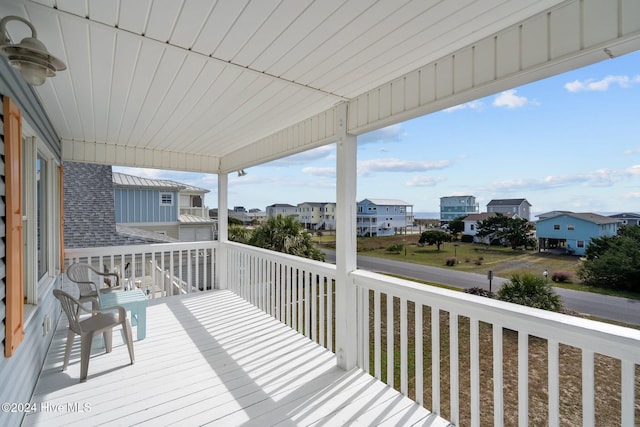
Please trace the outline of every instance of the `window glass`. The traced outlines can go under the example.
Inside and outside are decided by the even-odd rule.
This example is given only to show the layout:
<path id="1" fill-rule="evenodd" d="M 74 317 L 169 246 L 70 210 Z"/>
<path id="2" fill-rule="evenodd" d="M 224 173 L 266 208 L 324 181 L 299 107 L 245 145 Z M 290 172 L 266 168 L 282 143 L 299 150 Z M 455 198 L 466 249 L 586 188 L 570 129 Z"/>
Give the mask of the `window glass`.
<path id="1" fill-rule="evenodd" d="M 36 161 L 36 220 L 37 258 L 37 280 L 41 279 L 47 272 L 48 248 L 48 243 L 47 239 L 48 235 L 47 222 L 48 217 L 46 209 L 47 203 L 47 175 L 48 173 L 46 160 L 38 153 Z"/>
<path id="2" fill-rule="evenodd" d="M 160 204 L 163 206 L 169 206 L 173 205 L 173 197 L 172 193 L 160 193 Z"/>

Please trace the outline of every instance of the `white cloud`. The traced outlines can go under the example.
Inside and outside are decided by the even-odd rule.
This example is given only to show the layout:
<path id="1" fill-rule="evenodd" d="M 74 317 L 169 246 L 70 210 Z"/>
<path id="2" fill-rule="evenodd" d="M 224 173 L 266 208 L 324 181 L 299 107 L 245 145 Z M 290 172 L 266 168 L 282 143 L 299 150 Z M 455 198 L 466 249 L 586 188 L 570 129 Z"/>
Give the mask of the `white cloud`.
<path id="1" fill-rule="evenodd" d="M 413 177 L 408 181 L 404 184 L 409 187 L 432 187 L 441 182 L 445 181 L 445 179 L 441 177 L 434 177 L 422 175 L 418 175 Z"/>
<path id="2" fill-rule="evenodd" d="M 633 149 L 628 149 L 624 151 L 624 154 L 631 155 L 629 154 L 633 154 L 640 153 L 640 146 L 637 147 Z"/>
<path id="3" fill-rule="evenodd" d="M 302 169 L 302 172 L 309 175 L 323 177 L 328 177 L 335 178 L 336 174 L 336 167 L 307 167 Z"/>
<path id="4" fill-rule="evenodd" d="M 640 176 L 640 165 L 635 165 L 628 168 L 624 171 L 627 175 L 636 176 Z"/>
<path id="5" fill-rule="evenodd" d="M 640 192 L 632 192 L 625 194 L 625 196 L 624 197 L 628 199 L 639 199 L 640 201 Z"/>
<path id="6" fill-rule="evenodd" d="M 503 92 L 496 96 L 492 104 L 494 106 L 499 107 L 516 108 L 521 107 L 529 103 L 528 99 L 525 97 L 515 95 L 517 91 L 515 89 L 511 89 Z"/>
<path id="7" fill-rule="evenodd" d="M 609 87 L 616 84 L 622 88 L 628 88 L 636 83 L 640 83 L 640 75 L 632 78 L 628 76 L 620 75 L 609 75 L 600 80 L 589 79 L 581 81 L 579 80 L 575 80 L 564 85 L 565 89 L 570 92 L 597 91 L 607 91 Z"/>
<path id="8" fill-rule="evenodd" d="M 360 175 L 367 175 L 376 172 L 418 172 L 435 169 L 441 169 L 449 166 L 453 163 L 449 160 L 427 161 L 420 161 L 404 160 L 393 158 L 385 158 L 381 159 L 375 159 L 365 160 L 358 162 L 358 171 Z"/>

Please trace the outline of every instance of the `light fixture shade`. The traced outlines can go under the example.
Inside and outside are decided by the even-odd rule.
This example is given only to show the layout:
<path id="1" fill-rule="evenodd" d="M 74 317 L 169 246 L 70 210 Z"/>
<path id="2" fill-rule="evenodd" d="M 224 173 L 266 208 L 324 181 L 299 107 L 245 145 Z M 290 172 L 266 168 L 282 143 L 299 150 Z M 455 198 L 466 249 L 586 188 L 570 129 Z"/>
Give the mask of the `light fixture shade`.
<path id="1" fill-rule="evenodd" d="M 3 43 L 0 47 L 0 55 L 7 57 L 10 63 L 15 69 L 19 70 L 23 78 L 28 84 L 35 85 L 39 85 L 43 84 L 47 77 L 52 77 L 56 75 L 56 71 L 61 71 L 66 69 L 66 65 L 60 60 L 49 53 L 43 43 L 37 39 L 36 31 L 32 24 L 22 18 L 15 16 L 8 16 L 0 20 L 0 33 L 3 37 Z M 32 30 L 32 37 L 26 37 L 18 44 L 12 44 L 10 40 L 6 37 L 6 23 L 12 20 L 17 20 L 26 24 Z"/>

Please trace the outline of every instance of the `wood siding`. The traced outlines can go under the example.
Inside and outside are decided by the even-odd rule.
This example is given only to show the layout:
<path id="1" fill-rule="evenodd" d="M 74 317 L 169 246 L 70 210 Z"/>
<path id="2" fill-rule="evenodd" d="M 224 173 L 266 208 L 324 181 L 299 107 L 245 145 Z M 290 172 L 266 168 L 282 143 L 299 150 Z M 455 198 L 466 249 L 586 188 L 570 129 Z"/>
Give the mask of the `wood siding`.
<path id="1" fill-rule="evenodd" d="M 178 193 L 173 191 L 146 190 L 140 189 L 114 189 L 115 201 L 115 220 L 117 224 L 127 224 L 140 223 L 144 224 L 153 223 L 177 223 L 178 218 L 177 214 L 179 200 Z M 168 193 L 172 194 L 173 202 L 172 206 L 160 206 L 160 193 Z"/>

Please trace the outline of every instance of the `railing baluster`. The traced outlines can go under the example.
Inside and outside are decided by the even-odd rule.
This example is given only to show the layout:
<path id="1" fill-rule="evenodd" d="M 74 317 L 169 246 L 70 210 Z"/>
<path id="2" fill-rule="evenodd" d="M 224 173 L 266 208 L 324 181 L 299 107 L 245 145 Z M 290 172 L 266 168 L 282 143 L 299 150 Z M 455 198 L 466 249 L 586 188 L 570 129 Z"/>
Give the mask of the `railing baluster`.
<path id="1" fill-rule="evenodd" d="M 311 334 L 311 338 L 313 341 L 320 342 L 317 335 L 318 307 L 318 276 L 315 274 L 310 272 L 309 275 L 311 291 L 310 317 L 311 319 L 310 324 Z"/>
<path id="2" fill-rule="evenodd" d="M 449 356 L 450 360 L 450 406 L 451 416 L 450 420 L 452 424 L 459 425 L 459 376 L 459 345 L 458 322 L 458 315 L 453 312 L 449 312 L 449 334 L 450 352 Z"/>
<path id="3" fill-rule="evenodd" d="M 494 427 L 503 427 L 504 421 L 503 368 L 503 329 L 501 325 L 495 324 L 492 327 L 493 353 L 493 382 L 494 404 Z"/>
<path id="4" fill-rule="evenodd" d="M 387 330 L 386 328 L 387 335 L 386 340 L 387 338 L 387 383 L 390 387 L 394 388 L 394 317 L 393 296 L 389 294 L 386 295 L 387 309 Z"/>
<path id="5" fill-rule="evenodd" d="M 621 369 L 621 426 L 629 426 L 634 425 L 635 407 L 635 365 L 632 361 L 624 359 L 626 360 L 622 360 Z"/>
<path id="6" fill-rule="evenodd" d="M 479 326 L 478 320 L 470 318 L 469 320 L 470 324 L 470 383 L 471 405 L 471 426 L 476 427 L 480 427 L 480 377 Z"/>
<path id="7" fill-rule="evenodd" d="M 431 309 L 431 327 L 432 355 L 432 365 L 431 369 L 432 377 L 432 412 L 438 415 L 441 413 L 441 390 L 440 383 L 441 379 L 440 360 L 440 312 L 439 308 L 432 306 Z"/>
<path id="8" fill-rule="evenodd" d="M 400 298 L 400 390 L 403 395 L 408 396 L 408 321 L 407 298 Z"/>
<path id="9" fill-rule="evenodd" d="M 320 345 L 326 348 L 325 320 L 326 318 L 325 309 L 326 287 L 327 280 L 326 276 L 322 275 L 318 275 L 319 299 L 319 341 Z"/>
<path id="10" fill-rule="evenodd" d="M 327 348 L 329 351 L 333 351 L 333 332 L 334 328 L 333 311 L 334 282 L 333 277 L 327 276 L 327 285 L 328 289 L 327 294 Z"/>
<path id="11" fill-rule="evenodd" d="M 381 304 L 380 291 L 374 289 L 374 375 L 377 379 L 382 380 L 381 363 L 381 358 L 382 360 L 381 351 Z"/>
<path id="12" fill-rule="evenodd" d="M 525 331 L 519 331 L 518 334 L 518 411 L 519 427 L 528 427 L 528 333 Z"/>
<path id="13" fill-rule="evenodd" d="M 361 342 L 358 343 L 361 350 L 362 357 L 359 364 L 365 372 L 370 373 L 370 350 L 369 350 L 371 335 L 370 337 L 369 315 L 370 311 L 369 302 L 369 290 L 358 288 L 358 294 L 361 304 L 360 317 L 359 321 L 361 328 Z"/>
<path id="14" fill-rule="evenodd" d="M 582 400 L 583 422 L 583 427 L 591 427 L 595 425 L 595 399 L 594 356 L 594 352 L 587 349 L 582 349 Z"/>
<path id="15" fill-rule="evenodd" d="M 423 338 L 424 325 L 423 324 L 423 305 L 415 302 L 414 332 L 415 338 L 415 400 L 419 405 L 424 406 L 424 369 Z"/>
<path id="16" fill-rule="evenodd" d="M 305 292 L 304 317 L 305 332 L 305 336 L 310 339 L 313 340 L 311 332 L 312 329 L 310 324 L 311 320 L 312 306 L 314 305 L 311 299 L 311 292 L 312 284 L 311 275 L 308 271 L 304 270 L 303 275 L 303 280 Z"/>

